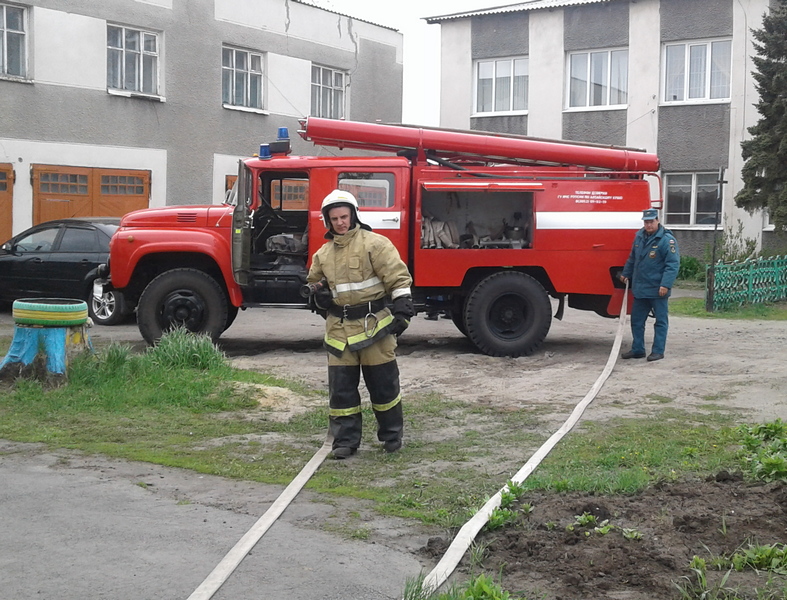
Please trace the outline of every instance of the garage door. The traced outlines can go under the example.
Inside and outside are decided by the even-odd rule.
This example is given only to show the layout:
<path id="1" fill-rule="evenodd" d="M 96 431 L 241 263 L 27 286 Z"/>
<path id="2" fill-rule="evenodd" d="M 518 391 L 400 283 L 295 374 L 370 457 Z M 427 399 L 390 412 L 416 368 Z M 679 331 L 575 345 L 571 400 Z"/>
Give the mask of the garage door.
<path id="1" fill-rule="evenodd" d="M 0 245 L 11 237 L 12 233 L 12 203 L 13 181 L 13 170 L 11 164 L 4 163 L 0 163 Z"/>
<path id="2" fill-rule="evenodd" d="M 120 217 L 131 211 L 148 207 L 150 194 L 150 171 L 71 167 L 44 165 L 33 165 L 34 205 L 34 224 L 58 218 L 95 216 L 115 216 Z"/>

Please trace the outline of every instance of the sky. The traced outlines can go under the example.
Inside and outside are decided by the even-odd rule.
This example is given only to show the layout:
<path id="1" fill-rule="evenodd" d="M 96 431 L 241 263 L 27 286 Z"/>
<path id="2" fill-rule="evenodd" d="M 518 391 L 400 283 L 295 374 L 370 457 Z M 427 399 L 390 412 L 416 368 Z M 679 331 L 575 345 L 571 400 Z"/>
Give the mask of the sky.
<path id="1" fill-rule="evenodd" d="M 403 34 L 404 44 L 403 123 L 430 126 L 439 126 L 440 28 L 440 24 L 428 25 L 423 18 L 512 3 L 516 0 L 309 0 L 312 4 L 341 13 L 398 29 Z"/>

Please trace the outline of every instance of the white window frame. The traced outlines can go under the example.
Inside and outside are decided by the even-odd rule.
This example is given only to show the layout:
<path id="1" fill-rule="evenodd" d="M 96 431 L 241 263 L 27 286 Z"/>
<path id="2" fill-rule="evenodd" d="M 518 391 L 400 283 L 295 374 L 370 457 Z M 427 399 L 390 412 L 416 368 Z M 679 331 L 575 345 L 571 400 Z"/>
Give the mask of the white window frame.
<path id="1" fill-rule="evenodd" d="M 341 119 L 346 117 L 346 91 L 349 74 L 345 71 L 312 63 L 311 73 L 311 116 L 326 118 Z M 337 75 L 341 75 L 341 83 L 337 84 Z M 326 84 L 325 78 L 328 73 L 330 81 Z M 326 108 L 326 103 L 331 105 Z"/>
<path id="2" fill-rule="evenodd" d="M 704 210 L 699 214 L 703 215 L 702 219 L 710 222 L 698 223 L 697 215 L 698 211 L 698 194 L 701 186 L 708 193 L 712 194 L 714 204 L 716 201 L 719 171 L 698 171 L 696 172 L 683 172 L 667 173 L 663 174 L 664 186 L 664 224 L 674 228 L 714 228 L 715 207 L 713 211 Z M 686 186 L 686 183 L 680 184 L 673 183 L 675 177 L 690 178 L 691 193 L 689 213 L 683 212 L 679 215 L 689 215 L 689 223 L 676 223 L 670 215 L 670 190 L 677 185 Z M 719 218 L 723 218 L 720 213 Z"/>
<path id="3" fill-rule="evenodd" d="M 0 4 L 0 77 L 4 78 L 28 80 L 28 65 L 27 61 L 28 57 L 28 41 L 27 28 L 28 11 L 24 7 L 5 4 Z M 9 39 L 15 39 L 21 35 L 20 43 L 21 47 L 20 51 L 22 55 L 20 61 L 21 73 L 9 73 L 8 57 Z M 10 29 L 8 26 L 8 15 L 9 9 L 15 11 L 21 11 L 21 29 Z"/>
<path id="4" fill-rule="evenodd" d="M 162 36 L 157 32 L 117 24 L 107 23 L 107 88 L 110 93 L 129 96 L 136 95 L 154 98 L 161 98 L 160 72 Z M 110 29 L 120 30 L 121 46 L 110 45 Z M 139 40 L 138 48 L 128 47 L 128 33 L 138 34 Z M 155 44 L 155 48 L 151 49 L 148 44 L 152 40 Z M 129 65 L 133 66 L 134 73 L 128 73 Z M 119 64 L 112 65 L 113 59 L 119 59 Z M 128 81 L 129 77 L 133 77 L 133 81 Z"/>
<path id="5" fill-rule="evenodd" d="M 582 111 L 624 109 L 628 106 L 628 48 L 607 48 L 568 53 L 566 59 L 566 111 Z M 574 66 L 583 68 L 584 80 L 574 79 Z M 612 64 L 620 64 L 623 59 L 625 68 L 614 70 Z M 584 83 L 584 89 L 578 86 Z"/>
<path id="6" fill-rule="evenodd" d="M 474 78 L 473 99 L 473 116 L 508 115 L 522 115 L 528 113 L 529 93 L 529 58 L 524 56 L 493 58 L 475 60 L 473 67 Z M 482 91 L 481 80 L 489 80 L 489 105 L 481 102 L 479 97 Z M 519 87 L 522 91 L 521 95 L 517 94 L 517 77 L 521 78 Z M 491 73 L 491 77 L 482 77 L 482 74 Z"/>
<path id="7" fill-rule="evenodd" d="M 731 98 L 732 44 L 731 38 L 708 39 L 710 40 L 665 43 L 662 50 L 662 103 L 672 105 L 676 104 L 729 103 Z"/>
<path id="8" fill-rule="evenodd" d="M 265 65 L 265 53 L 230 46 L 225 44 L 222 48 L 222 107 L 232 109 L 264 113 L 265 103 L 264 75 Z"/>

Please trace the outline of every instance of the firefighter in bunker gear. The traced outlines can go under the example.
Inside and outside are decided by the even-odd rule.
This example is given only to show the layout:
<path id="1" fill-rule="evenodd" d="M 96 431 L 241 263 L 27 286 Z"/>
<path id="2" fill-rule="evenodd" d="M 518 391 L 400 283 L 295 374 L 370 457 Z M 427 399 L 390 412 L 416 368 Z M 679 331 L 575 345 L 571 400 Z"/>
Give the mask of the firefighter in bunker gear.
<path id="1" fill-rule="evenodd" d="M 355 453 L 360 444 L 362 428 L 361 401 L 358 386 L 362 372 L 378 425 L 377 437 L 387 452 L 394 452 L 401 447 L 403 420 L 398 368 L 395 357 L 396 339 L 409 325 L 409 320 L 415 313 L 410 290 L 412 278 L 393 244 L 360 221 L 357 200 L 347 191 L 335 190 L 324 199 L 321 209 L 328 232 L 325 237 L 328 241 L 314 254 L 307 281 L 313 283 L 326 280 L 331 293 L 329 302 L 325 304 L 326 297 L 317 298 L 317 309 L 325 309 L 326 327 L 324 346 L 328 353 L 330 431 L 333 436 L 333 454 L 335 458 L 345 458 Z M 393 299 L 393 311 L 387 308 L 385 300 L 388 295 Z"/>

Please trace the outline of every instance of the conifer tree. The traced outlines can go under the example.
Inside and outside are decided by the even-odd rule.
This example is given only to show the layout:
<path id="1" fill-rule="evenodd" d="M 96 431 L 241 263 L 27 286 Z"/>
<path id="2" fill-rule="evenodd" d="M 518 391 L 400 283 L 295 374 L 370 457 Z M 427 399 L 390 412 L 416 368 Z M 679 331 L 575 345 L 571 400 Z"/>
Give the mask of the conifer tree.
<path id="1" fill-rule="evenodd" d="M 767 209 L 777 230 L 787 231 L 787 0 L 779 0 L 764 19 L 762 28 L 751 32 L 755 40 L 754 46 L 758 53 L 753 59 L 756 70 L 753 74 L 760 101 L 755 106 L 761 117 L 756 125 L 748 128 L 752 138 L 741 143 L 744 164 L 742 171 L 744 186 L 735 197 L 736 205 L 751 212 L 757 209 Z"/>

